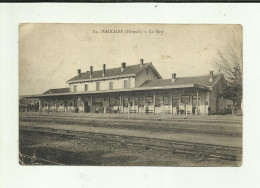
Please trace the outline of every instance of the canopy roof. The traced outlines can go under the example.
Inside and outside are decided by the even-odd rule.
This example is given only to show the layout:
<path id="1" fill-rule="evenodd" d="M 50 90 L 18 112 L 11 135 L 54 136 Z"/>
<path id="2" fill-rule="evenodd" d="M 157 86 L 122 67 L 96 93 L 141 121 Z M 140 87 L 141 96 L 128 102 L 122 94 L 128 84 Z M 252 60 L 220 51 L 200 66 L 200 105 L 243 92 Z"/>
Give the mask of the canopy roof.
<path id="1" fill-rule="evenodd" d="M 74 92 L 70 92 L 69 88 L 62 88 L 50 89 L 42 94 L 36 95 L 24 96 L 22 97 L 29 98 L 45 97 L 52 96 L 61 96 L 82 95 L 94 94 L 117 93 L 129 92 L 140 91 L 148 91 L 155 90 L 153 91 L 172 89 L 177 89 L 188 88 L 200 90 L 208 90 L 216 84 L 220 79 L 223 75 L 224 74 L 215 74 L 212 82 L 209 81 L 210 75 L 197 76 L 191 77 L 183 77 L 177 78 L 173 83 L 172 79 L 166 79 L 148 80 L 143 83 L 140 87 L 134 88 L 120 89 L 106 90 L 92 91 Z"/>

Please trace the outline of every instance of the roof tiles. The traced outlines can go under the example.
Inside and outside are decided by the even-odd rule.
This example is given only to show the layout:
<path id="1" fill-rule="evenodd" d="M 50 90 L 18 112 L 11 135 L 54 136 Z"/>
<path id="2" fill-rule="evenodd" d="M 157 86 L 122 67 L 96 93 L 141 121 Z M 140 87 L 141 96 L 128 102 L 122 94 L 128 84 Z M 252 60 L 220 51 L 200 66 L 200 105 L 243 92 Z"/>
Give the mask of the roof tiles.
<path id="1" fill-rule="evenodd" d="M 56 89 L 50 89 L 43 93 L 43 94 L 47 94 L 62 93 L 66 93 L 70 92 L 69 88 L 58 88 Z"/>
<path id="2" fill-rule="evenodd" d="M 93 75 L 92 79 L 97 78 L 103 78 L 117 76 L 121 76 L 130 74 L 134 74 L 138 72 L 138 71 L 142 69 L 143 68 L 139 65 L 141 64 L 138 64 L 134 65 L 126 66 L 125 70 L 122 73 L 121 71 L 121 67 L 109 69 L 106 69 L 106 73 L 105 76 L 102 76 L 103 70 L 93 71 Z M 90 73 L 88 70 L 87 72 L 81 73 L 81 74 L 74 77 L 67 81 L 70 82 L 81 80 L 85 80 L 90 79 Z M 148 64 L 149 63 L 145 63 L 143 66 L 143 67 Z"/>
<path id="3" fill-rule="evenodd" d="M 145 82 L 139 87 L 160 87 L 167 86 L 182 85 L 195 84 L 203 86 L 213 86 L 221 76 L 223 74 L 217 74 L 213 76 L 213 81 L 211 82 L 209 82 L 210 75 L 199 76 L 189 77 L 182 77 L 178 78 L 173 82 L 172 83 L 172 79 L 162 79 L 152 80 L 148 80 Z"/>

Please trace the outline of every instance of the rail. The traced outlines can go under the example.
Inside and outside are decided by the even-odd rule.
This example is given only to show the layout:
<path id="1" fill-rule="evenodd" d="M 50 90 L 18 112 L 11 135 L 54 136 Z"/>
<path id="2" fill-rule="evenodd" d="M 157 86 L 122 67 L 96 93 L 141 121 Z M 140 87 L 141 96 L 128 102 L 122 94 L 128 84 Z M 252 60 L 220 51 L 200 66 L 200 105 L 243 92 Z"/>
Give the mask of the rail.
<path id="1" fill-rule="evenodd" d="M 19 128 L 22 130 L 41 132 L 51 134 L 62 135 L 68 137 L 75 137 L 79 139 L 83 138 L 92 139 L 97 139 L 103 142 L 114 144 L 119 144 L 125 146 L 142 148 L 146 150 L 156 150 L 173 153 L 174 154 L 183 154 L 196 155 L 205 157 L 210 158 L 215 158 L 224 160 L 237 161 L 241 160 L 242 156 L 242 149 L 238 147 L 223 146 L 219 145 L 207 144 L 188 142 L 168 140 L 166 139 L 151 138 L 143 137 L 130 136 L 110 134 L 97 133 L 89 132 L 85 132 L 70 130 L 59 129 L 38 127 L 24 126 Z"/>

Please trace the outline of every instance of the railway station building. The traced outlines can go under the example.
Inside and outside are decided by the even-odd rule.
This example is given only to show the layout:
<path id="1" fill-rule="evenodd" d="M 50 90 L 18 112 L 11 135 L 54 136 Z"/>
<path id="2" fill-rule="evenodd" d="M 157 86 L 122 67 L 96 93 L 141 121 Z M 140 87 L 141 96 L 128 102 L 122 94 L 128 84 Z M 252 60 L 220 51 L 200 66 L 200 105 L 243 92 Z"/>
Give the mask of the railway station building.
<path id="1" fill-rule="evenodd" d="M 225 109 L 225 99 L 221 98 L 222 89 L 227 86 L 223 74 L 214 74 L 212 70 L 207 74 L 202 76 L 184 77 L 179 77 L 175 72 L 170 79 L 163 79 L 152 63 L 145 63 L 142 58 L 138 64 L 128 66 L 124 61 L 119 68 L 107 69 L 104 63 L 103 69 L 95 71 L 91 65 L 89 71 L 83 72 L 78 68 L 77 75 L 67 81 L 69 88 L 62 88 L 50 89 L 42 94 L 27 96 L 22 97 L 25 99 L 37 99 L 39 103 L 38 106 L 40 112 L 47 112 L 51 111 L 64 112 L 75 112 L 75 110 L 80 113 L 145 113 L 145 107 L 149 106 L 149 113 L 163 113 L 176 114 L 183 112 L 191 113 L 194 106 L 197 114 L 207 114 L 209 105 L 212 113 L 218 113 Z"/>

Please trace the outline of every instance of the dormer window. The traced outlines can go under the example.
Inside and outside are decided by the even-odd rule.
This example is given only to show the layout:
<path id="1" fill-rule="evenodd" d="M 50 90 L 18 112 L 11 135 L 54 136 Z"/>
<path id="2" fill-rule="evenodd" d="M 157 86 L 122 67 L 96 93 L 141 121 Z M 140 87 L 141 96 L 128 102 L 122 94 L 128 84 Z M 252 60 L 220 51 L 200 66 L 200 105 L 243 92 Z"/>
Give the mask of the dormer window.
<path id="1" fill-rule="evenodd" d="M 128 80 L 124 80 L 124 88 L 128 88 Z"/>
<path id="2" fill-rule="evenodd" d="M 77 92 L 77 85 L 74 85 L 74 92 Z"/>
<path id="3" fill-rule="evenodd" d="M 113 90 L 113 82 L 111 82 L 113 81 L 109 82 L 109 90 Z"/>
<path id="4" fill-rule="evenodd" d="M 96 82 L 96 90 L 99 91 L 100 89 L 100 82 Z"/>

